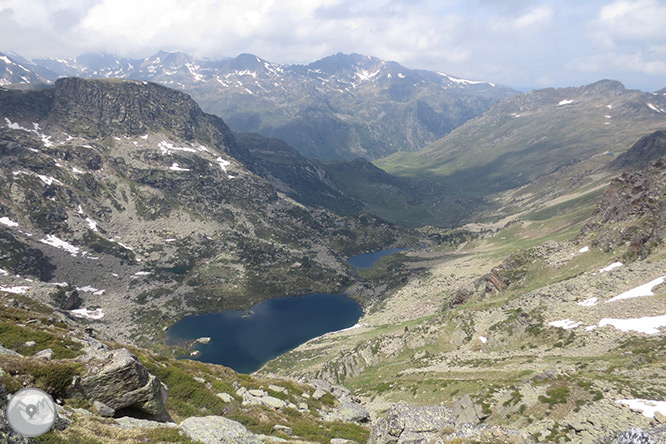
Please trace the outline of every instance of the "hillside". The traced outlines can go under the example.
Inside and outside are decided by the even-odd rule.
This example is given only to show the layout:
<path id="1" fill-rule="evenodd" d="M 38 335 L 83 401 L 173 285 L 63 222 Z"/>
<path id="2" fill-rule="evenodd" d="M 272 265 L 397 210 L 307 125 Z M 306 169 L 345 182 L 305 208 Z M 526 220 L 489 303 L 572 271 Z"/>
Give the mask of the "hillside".
<path id="1" fill-rule="evenodd" d="M 307 157 L 325 159 L 377 158 L 399 151 L 414 151 L 439 138 L 464 122 L 479 115 L 499 99 L 517 92 L 486 82 L 465 80 L 441 73 L 410 69 L 396 63 L 358 54 L 336 54 L 306 65 L 283 65 L 270 62 L 250 54 L 242 54 L 233 59 L 213 60 L 200 60 L 186 54 L 162 51 L 145 59 L 131 60 L 107 54 L 86 54 L 72 60 L 40 59 L 24 63 L 29 70 L 41 74 L 38 81 L 54 81 L 63 75 L 96 78 L 122 78 L 151 81 L 187 92 L 208 112 L 224 117 L 235 131 L 252 132 L 283 140 Z"/>
<path id="2" fill-rule="evenodd" d="M 187 314 L 228 309 L 246 309 L 267 298 L 316 292 L 342 293 L 355 279 L 345 257 L 352 254 L 384 248 L 400 241 L 417 242 L 408 231 L 372 217 L 340 216 L 322 206 L 344 206 L 350 199 L 331 187 L 318 169 L 290 149 L 273 150 L 276 142 L 246 135 L 238 142 L 221 118 L 204 113 L 188 95 L 152 83 L 120 80 L 59 79 L 54 87 L 36 91 L 0 90 L 0 233 L 2 244 L 0 263 L 2 285 L 51 303 L 76 292 L 91 324 L 117 339 L 153 345 L 164 335 L 164 328 Z M 288 170 L 281 167 L 279 158 L 291 165 Z"/>
<path id="3" fill-rule="evenodd" d="M 330 334 L 311 341 L 267 364 L 260 373 L 295 377 L 324 378 L 345 384 L 360 398 L 373 417 L 370 443 L 454 441 L 467 438 L 479 442 L 574 442 L 583 443 L 666 442 L 666 393 L 663 388 L 666 328 L 665 255 L 663 245 L 664 158 L 658 159 L 643 170 L 631 170 L 614 179 L 601 195 L 586 200 L 570 196 L 585 195 L 587 184 L 576 185 L 567 199 L 552 197 L 546 211 L 520 216 L 506 226 L 476 224 L 476 233 L 460 234 L 458 242 L 443 241 L 437 248 L 407 253 L 382 261 L 366 273 L 377 273 L 399 266 L 423 270 L 368 310 L 356 329 Z M 644 430 L 626 441 L 616 441 L 630 426 Z"/>
<path id="4" fill-rule="evenodd" d="M 614 155 L 627 150 L 641 137 L 666 127 L 666 96 L 625 89 L 619 82 L 605 80 L 593 84 L 575 88 L 544 89 L 503 99 L 481 116 L 461 126 L 440 140 L 415 153 L 398 153 L 374 163 L 388 173 L 403 176 L 428 177 L 457 189 L 460 196 L 482 196 L 526 185 L 538 178 L 556 172 L 564 167 L 589 161 L 595 158 L 606 156 L 606 163 L 610 162 Z"/>

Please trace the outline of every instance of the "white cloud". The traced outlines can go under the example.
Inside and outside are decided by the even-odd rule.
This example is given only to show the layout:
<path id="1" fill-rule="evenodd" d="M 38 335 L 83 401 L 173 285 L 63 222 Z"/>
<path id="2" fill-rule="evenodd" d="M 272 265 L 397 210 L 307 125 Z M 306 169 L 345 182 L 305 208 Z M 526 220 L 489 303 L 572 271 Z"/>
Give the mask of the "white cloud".
<path id="1" fill-rule="evenodd" d="M 598 16 L 591 24 L 596 42 L 607 48 L 615 47 L 627 41 L 639 41 L 654 44 L 663 44 L 666 40 L 666 3 L 658 0 L 617 0 L 600 8 Z"/>
<path id="2" fill-rule="evenodd" d="M 569 67 L 585 72 L 597 73 L 620 72 L 638 73 L 653 76 L 662 76 L 666 75 L 666 61 L 659 58 L 648 58 L 642 52 L 638 52 L 630 54 L 625 54 L 613 52 L 606 52 L 601 54 L 579 58 L 572 60 Z"/>
<path id="3" fill-rule="evenodd" d="M 508 15 L 495 17 L 491 25 L 494 29 L 509 32 L 516 32 L 525 31 L 531 29 L 539 30 L 543 31 L 543 27 L 548 25 L 554 20 L 554 10 L 551 6 L 545 5 L 539 5 L 519 15 L 515 16 Z"/>

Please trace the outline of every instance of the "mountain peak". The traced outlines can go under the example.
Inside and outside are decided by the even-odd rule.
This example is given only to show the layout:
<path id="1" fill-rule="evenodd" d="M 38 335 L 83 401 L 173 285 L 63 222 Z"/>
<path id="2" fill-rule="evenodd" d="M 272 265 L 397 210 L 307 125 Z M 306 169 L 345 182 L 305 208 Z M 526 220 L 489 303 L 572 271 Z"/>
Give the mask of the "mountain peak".
<path id="1" fill-rule="evenodd" d="M 198 140 L 211 143 L 213 138 L 212 130 L 206 116 L 193 99 L 184 93 L 150 82 L 114 79 L 95 80 L 78 78 L 63 78 L 56 81 L 52 110 L 49 118 L 51 122 L 57 121 L 68 133 L 99 137 L 106 137 L 114 135 L 142 135 L 149 131 L 167 131 L 184 140 Z"/>
<path id="2" fill-rule="evenodd" d="M 328 74 L 347 73 L 351 70 L 360 69 L 369 69 L 374 68 L 378 65 L 384 63 L 381 59 L 356 53 L 346 54 L 338 52 L 334 55 L 326 57 L 312 63 L 307 66 L 309 69 L 321 71 Z"/>
<path id="3" fill-rule="evenodd" d="M 625 93 L 626 89 L 624 85 L 620 82 L 615 80 L 608 79 L 604 79 L 582 87 L 581 88 L 584 92 L 588 92 L 596 94 L 613 95 L 617 95 Z"/>

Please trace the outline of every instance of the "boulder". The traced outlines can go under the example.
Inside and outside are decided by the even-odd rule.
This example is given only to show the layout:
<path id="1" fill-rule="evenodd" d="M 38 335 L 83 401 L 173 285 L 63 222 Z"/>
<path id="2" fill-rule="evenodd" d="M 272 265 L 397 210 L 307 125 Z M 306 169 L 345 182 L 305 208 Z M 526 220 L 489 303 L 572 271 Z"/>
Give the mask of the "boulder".
<path id="1" fill-rule="evenodd" d="M 482 407 L 475 403 L 470 396 L 471 395 L 466 394 L 459 399 L 453 406 L 453 411 L 459 423 L 477 423 L 487 418 L 489 415 L 483 412 Z"/>
<path id="2" fill-rule="evenodd" d="M 221 392 L 222 393 L 218 393 L 215 395 L 223 401 L 223 402 L 228 403 L 232 402 L 234 399 L 235 398 L 231 395 L 227 393 Z"/>
<path id="3" fill-rule="evenodd" d="M 247 430 L 243 425 L 235 421 L 219 416 L 208 416 L 206 417 L 191 417 L 186 419 L 180 423 L 179 428 L 182 431 L 194 441 L 201 442 L 205 444 L 262 444 L 261 439 Z"/>
<path id="4" fill-rule="evenodd" d="M 293 432 L 292 428 L 284 425 L 278 424 L 277 424 L 273 426 L 273 430 L 277 432 L 281 432 L 287 434 L 285 435 L 292 436 Z"/>
<path id="5" fill-rule="evenodd" d="M 65 293 L 64 298 L 58 308 L 65 310 L 72 310 L 77 309 L 81 305 L 82 301 L 77 290 L 73 290 Z"/>
<path id="6" fill-rule="evenodd" d="M 168 388 L 153 375 L 126 349 L 118 349 L 96 358 L 87 364 L 85 373 L 76 381 L 74 390 L 79 392 L 86 399 L 103 403 L 120 415 L 137 416 L 160 421 L 168 420 L 169 416 L 166 410 L 166 402 L 168 395 Z"/>
<path id="7" fill-rule="evenodd" d="M 331 421 L 354 422 L 367 422 L 370 418 L 369 412 L 361 405 L 355 402 L 350 398 L 346 397 L 341 400 L 336 408 L 332 411 L 323 415 L 322 416 L 324 420 Z"/>
<path id="8" fill-rule="evenodd" d="M 314 393 L 311 395 L 313 399 L 318 400 L 322 398 L 326 393 L 326 392 L 320 389 L 316 389 Z"/>
<path id="9" fill-rule="evenodd" d="M 657 444 L 650 435 L 639 428 L 631 428 L 623 433 L 616 439 L 615 444 Z"/>
<path id="10" fill-rule="evenodd" d="M 105 417 L 113 417 L 115 413 L 115 410 L 102 402 L 95 400 L 93 403 L 93 408 L 97 411 L 100 416 Z"/>
<path id="11" fill-rule="evenodd" d="M 443 406 L 423 406 L 419 407 L 402 404 L 392 406 L 384 417 L 380 418 L 372 428 L 368 444 L 395 444 L 425 442 L 437 440 L 442 429 L 455 426 L 455 415 L 451 409 Z"/>
<path id="12" fill-rule="evenodd" d="M 33 356 L 36 358 L 41 359 L 48 360 L 52 359 L 53 353 L 52 349 L 48 348 L 38 352 Z"/>

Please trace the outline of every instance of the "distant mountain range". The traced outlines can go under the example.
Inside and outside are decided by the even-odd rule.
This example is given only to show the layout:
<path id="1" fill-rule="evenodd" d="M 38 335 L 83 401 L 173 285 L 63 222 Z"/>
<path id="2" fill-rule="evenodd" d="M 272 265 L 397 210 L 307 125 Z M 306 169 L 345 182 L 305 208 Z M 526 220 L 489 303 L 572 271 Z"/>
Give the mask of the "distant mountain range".
<path id="1" fill-rule="evenodd" d="M 442 73 L 407 68 L 397 63 L 357 54 L 336 54 L 306 65 L 284 65 L 272 63 L 250 54 L 242 54 L 233 59 L 203 60 L 182 53 L 162 51 L 146 59 L 128 59 L 106 54 L 86 54 L 71 60 L 47 58 L 28 60 L 16 54 L 0 55 L 0 85 L 48 83 L 65 76 L 93 78 L 120 78 L 151 81 L 187 92 L 199 103 L 203 110 L 221 116 L 235 131 L 254 132 L 284 140 L 306 157 L 325 159 L 378 158 L 400 151 L 415 151 L 440 138 L 463 123 L 483 113 L 497 100 L 518 93 L 513 90 L 485 82 L 466 80 Z"/>

